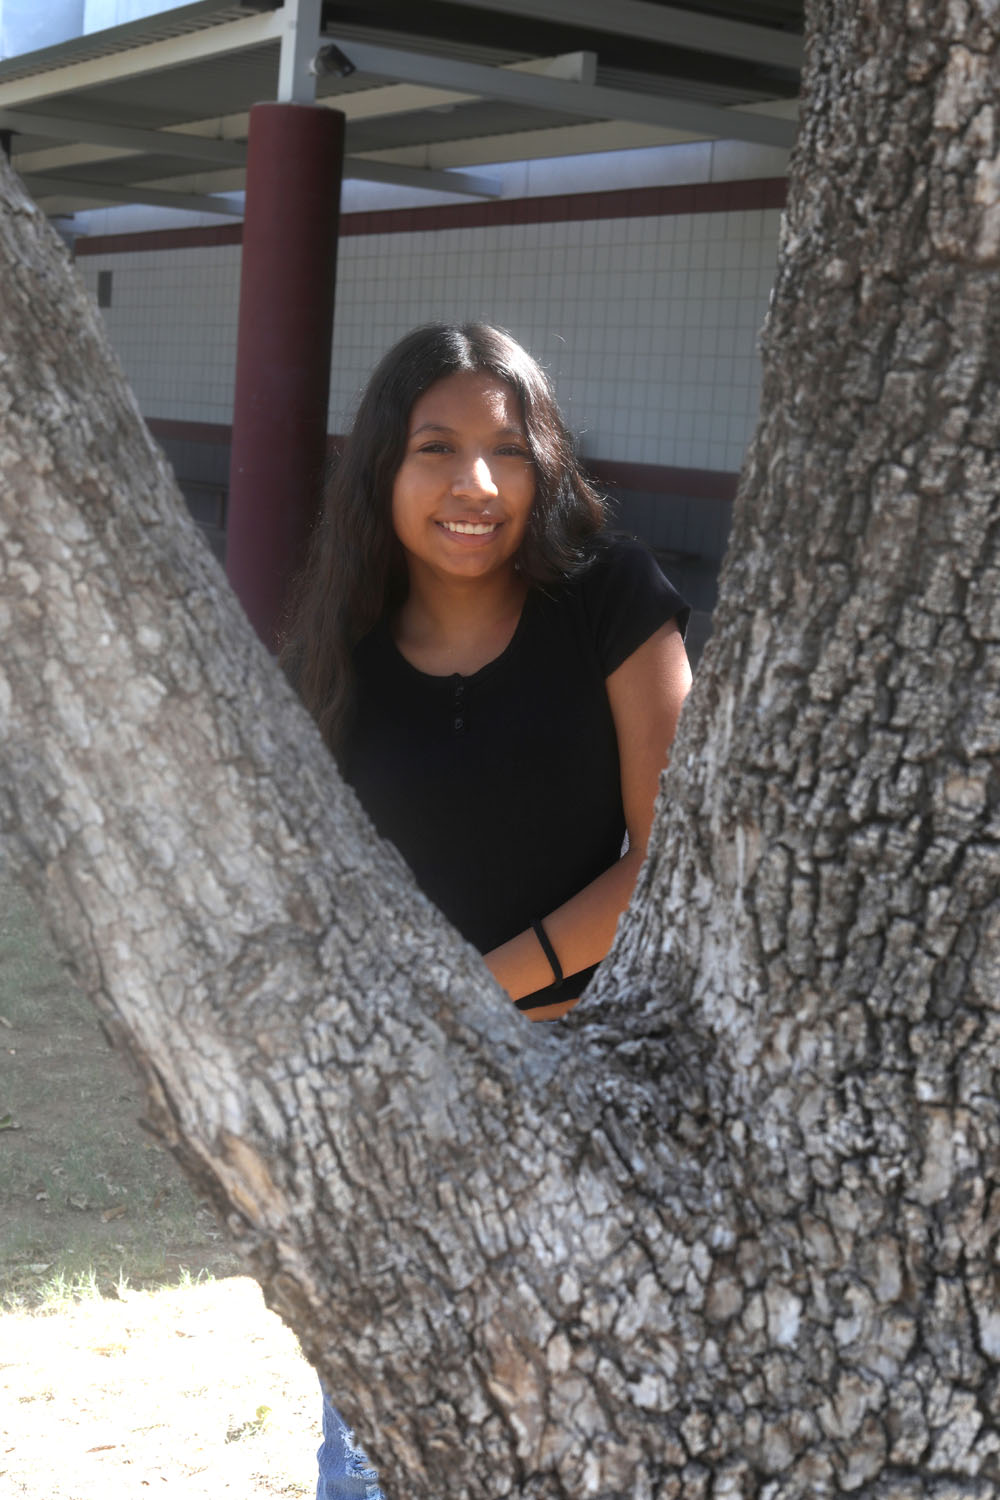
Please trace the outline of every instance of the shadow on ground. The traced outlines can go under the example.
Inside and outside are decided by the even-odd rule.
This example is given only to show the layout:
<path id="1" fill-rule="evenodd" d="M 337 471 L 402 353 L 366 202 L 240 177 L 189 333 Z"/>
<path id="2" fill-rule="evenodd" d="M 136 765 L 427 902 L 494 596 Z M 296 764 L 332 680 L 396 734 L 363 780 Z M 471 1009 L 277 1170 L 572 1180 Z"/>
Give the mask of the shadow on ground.
<path id="1" fill-rule="evenodd" d="M 144 1108 L 141 1086 L 127 1061 L 109 1044 L 88 1001 L 77 990 L 54 955 L 29 900 L 19 888 L 0 879 L 0 1305 L 29 1303 L 58 1276 L 74 1279 L 93 1271 L 102 1290 L 110 1290 L 124 1275 L 137 1288 L 177 1280 L 181 1271 L 227 1275 L 241 1269 L 208 1205 L 197 1200 L 170 1154 L 143 1132 L 138 1122 Z"/>

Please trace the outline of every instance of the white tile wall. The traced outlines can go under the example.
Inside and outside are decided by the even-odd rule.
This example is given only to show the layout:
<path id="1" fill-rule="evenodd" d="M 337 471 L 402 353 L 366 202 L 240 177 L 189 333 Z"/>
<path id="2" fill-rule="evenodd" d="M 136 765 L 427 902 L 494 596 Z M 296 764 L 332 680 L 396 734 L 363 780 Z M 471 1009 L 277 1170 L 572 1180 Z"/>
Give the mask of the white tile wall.
<path id="1" fill-rule="evenodd" d="M 77 263 L 86 285 L 96 294 L 98 270 L 112 270 L 112 305 L 103 311 L 108 330 L 125 371 L 147 416 L 229 424 L 232 417 L 240 264 L 240 247 L 229 247 L 129 252 L 102 257 L 82 256 Z"/>
<path id="2" fill-rule="evenodd" d="M 571 428 L 588 456 L 715 470 L 738 470 L 755 419 L 759 389 L 757 342 L 775 266 L 779 214 L 776 209 L 343 237 L 340 243 L 329 430 L 346 431 L 361 387 L 382 351 L 413 326 L 426 321 L 478 319 L 502 324 L 531 349 L 552 374 Z M 105 311 L 108 329 L 143 409 L 149 416 L 219 423 L 231 422 L 235 362 L 240 252 L 237 246 L 80 257 L 78 264 L 85 282 L 96 295 L 98 270 L 113 270 L 113 305 Z"/>

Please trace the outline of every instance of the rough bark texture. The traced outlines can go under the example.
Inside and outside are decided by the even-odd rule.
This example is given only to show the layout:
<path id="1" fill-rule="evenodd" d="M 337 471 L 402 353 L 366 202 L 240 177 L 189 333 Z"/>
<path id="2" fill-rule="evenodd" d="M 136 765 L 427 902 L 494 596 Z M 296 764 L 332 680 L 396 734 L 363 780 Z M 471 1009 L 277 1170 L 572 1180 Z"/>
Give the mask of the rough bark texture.
<path id="1" fill-rule="evenodd" d="M 78 970 L 145 1070 L 154 1120 L 222 1210 L 273 1304 L 291 1321 L 380 1465 L 392 1500 L 456 1497 L 794 1497 L 854 1494 L 881 1500 L 986 1500 L 1000 1487 L 1000 1352 L 997 1049 L 1000 1000 L 1000 532 L 998 6 L 951 0 L 828 0 L 812 8 L 804 121 L 766 344 L 764 412 L 745 477 L 714 636 L 683 721 L 638 892 L 591 997 L 567 1024 L 530 1028 L 371 832 L 199 544 L 51 233 L 3 177 L 0 434 L 0 829 L 6 854 L 41 897 Z"/>

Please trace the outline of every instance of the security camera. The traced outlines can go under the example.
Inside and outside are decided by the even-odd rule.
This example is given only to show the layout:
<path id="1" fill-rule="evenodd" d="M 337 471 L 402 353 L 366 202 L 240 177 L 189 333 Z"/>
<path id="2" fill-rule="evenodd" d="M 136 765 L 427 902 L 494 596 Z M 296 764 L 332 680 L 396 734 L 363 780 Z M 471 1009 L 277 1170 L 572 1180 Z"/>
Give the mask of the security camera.
<path id="1" fill-rule="evenodd" d="M 321 47 L 309 65 L 311 72 L 318 77 L 332 75 L 346 78 L 356 71 L 356 67 L 337 45 L 330 43 Z"/>

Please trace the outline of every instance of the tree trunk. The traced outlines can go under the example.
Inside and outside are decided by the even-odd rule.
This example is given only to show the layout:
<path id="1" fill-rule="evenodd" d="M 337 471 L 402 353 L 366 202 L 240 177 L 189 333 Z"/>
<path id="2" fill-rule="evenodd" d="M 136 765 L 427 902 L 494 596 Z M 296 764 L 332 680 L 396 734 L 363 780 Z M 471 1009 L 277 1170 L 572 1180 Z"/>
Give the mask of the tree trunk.
<path id="1" fill-rule="evenodd" d="M 987 1498 L 1000 1484 L 996 1015 L 1000 1006 L 1000 458 L 1000 152 L 995 115 L 1000 13 L 988 0 L 823 0 L 810 17 L 805 110 L 765 347 L 763 418 L 746 469 L 714 630 L 662 789 L 649 856 L 611 958 L 569 1022 L 528 1026 L 367 823 L 194 533 L 53 234 L 4 174 L 0 543 L 0 829 L 7 858 L 43 901 L 66 952 L 145 1073 L 152 1120 L 221 1210 L 272 1304 L 291 1322 L 380 1467 L 391 1500 L 461 1497 L 806 1497 L 850 1493 L 886 1500 Z"/>

